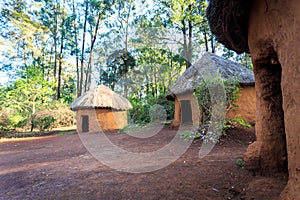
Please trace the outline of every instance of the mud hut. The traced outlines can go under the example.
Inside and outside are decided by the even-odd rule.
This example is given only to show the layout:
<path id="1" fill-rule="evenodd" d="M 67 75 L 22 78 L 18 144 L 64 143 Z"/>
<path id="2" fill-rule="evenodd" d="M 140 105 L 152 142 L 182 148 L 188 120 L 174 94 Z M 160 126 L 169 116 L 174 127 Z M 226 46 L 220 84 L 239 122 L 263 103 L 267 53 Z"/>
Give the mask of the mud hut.
<path id="1" fill-rule="evenodd" d="M 232 118 L 240 116 L 249 122 L 255 122 L 255 97 L 254 76 L 252 71 L 239 64 L 223 58 L 212 53 L 206 52 L 197 63 L 185 71 L 177 80 L 168 93 L 166 97 L 168 100 L 175 101 L 175 108 L 173 125 L 177 126 L 181 123 L 191 123 L 195 125 L 200 123 L 202 114 L 199 110 L 194 93 L 195 88 L 201 79 L 203 79 L 204 73 L 210 72 L 206 76 L 216 76 L 212 73 L 220 73 L 221 78 L 238 82 L 240 86 L 238 102 L 236 102 L 237 106 L 236 108 L 232 108 L 226 115 L 227 118 Z"/>
<path id="2" fill-rule="evenodd" d="M 71 104 L 70 109 L 76 112 L 77 130 L 79 133 L 86 132 L 93 132 L 103 130 L 116 130 L 125 127 L 127 124 L 127 114 L 126 110 L 131 109 L 132 107 L 129 101 L 125 98 L 114 92 L 109 88 L 103 85 L 99 85 L 98 87 L 86 93 L 78 98 Z"/>
<path id="3" fill-rule="evenodd" d="M 299 1 L 295 0 L 286 1 L 282 0 L 270 0 L 266 1 L 254 0 L 211 0 L 207 12 L 208 21 L 212 32 L 218 40 L 228 48 L 240 53 L 245 52 L 250 52 L 252 59 L 254 69 L 257 107 L 255 132 L 256 130 L 256 141 L 248 147 L 247 151 L 244 158 L 246 168 L 264 174 L 276 173 L 288 170 L 289 174 L 289 179 L 287 185 L 281 194 L 281 199 L 300 199 L 300 122 L 300 97 L 299 93 L 300 89 L 300 52 L 299 48 L 300 44 L 300 6 Z"/>

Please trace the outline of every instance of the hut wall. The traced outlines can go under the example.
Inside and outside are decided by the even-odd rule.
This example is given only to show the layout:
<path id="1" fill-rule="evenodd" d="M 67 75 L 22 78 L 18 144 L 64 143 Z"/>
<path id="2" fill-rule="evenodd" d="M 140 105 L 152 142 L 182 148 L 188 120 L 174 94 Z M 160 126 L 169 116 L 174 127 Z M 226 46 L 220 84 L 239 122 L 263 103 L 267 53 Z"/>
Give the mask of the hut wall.
<path id="1" fill-rule="evenodd" d="M 248 38 L 249 46 L 254 67 L 257 95 L 257 108 L 256 141 L 249 146 L 244 158 L 246 166 L 253 167 L 249 169 L 263 169 L 269 173 L 276 171 L 282 170 L 282 166 L 286 164 L 286 152 L 288 159 L 288 164 L 289 178 L 287 186 L 281 194 L 281 199 L 300 199 L 300 122 L 300 56 L 300 51 L 299 47 L 300 43 L 300 4 L 298 0 L 294 0 L 286 1 L 282 0 L 276 1 L 264 1 L 254 0 L 248 23 Z"/>
<path id="2" fill-rule="evenodd" d="M 253 86 L 244 86 L 246 87 L 241 87 L 239 92 L 239 96 L 236 105 L 237 103 L 237 108 L 233 108 L 226 114 L 226 118 L 232 118 L 240 116 L 245 120 L 250 123 L 254 123 L 255 122 L 256 114 L 256 98 L 255 87 Z"/>
<path id="3" fill-rule="evenodd" d="M 230 118 L 241 117 L 249 123 L 255 123 L 256 113 L 256 98 L 255 87 L 253 86 L 246 86 L 241 88 L 240 88 L 238 100 L 236 104 L 237 104 L 237 108 L 233 108 L 226 114 L 226 118 Z M 188 93 L 186 94 L 180 94 L 177 98 L 176 96 L 174 106 L 175 104 L 174 120 L 172 124 L 175 126 L 179 126 L 181 122 L 181 110 L 180 101 L 185 100 L 190 100 L 191 102 L 193 125 L 195 125 L 199 124 L 201 115 L 197 104 L 196 99 L 193 95 L 193 94 Z"/>
<path id="4" fill-rule="evenodd" d="M 179 126 L 181 122 L 181 110 L 180 101 L 185 100 L 189 100 L 191 104 L 192 115 L 192 119 L 193 125 L 195 125 L 199 124 L 200 114 L 200 112 L 196 101 L 196 97 L 191 93 L 184 93 L 186 94 L 181 94 L 176 97 L 175 100 L 175 105 L 174 120 L 172 124 L 175 126 Z"/>
<path id="5" fill-rule="evenodd" d="M 89 132 L 94 132 L 102 130 L 106 131 L 107 130 L 117 130 L 122 128 L 126 126 L 128 122 L 127 121 L 127 112 L 125 111 L 112 111 L 109 109 L 87 109 L 83 110 L 78 110 L 76 115 L 77 125 L 77 130 L 80 134 L 82 131 L 82 116 L 85 115 L 89 116 Z"/>
<path id="6" fill-rule="evenodd" d="M 120 129 L 124 127 L 128 124 L 127 117 L 127 112 L 125 111 L 112 111 L 109 109 L 97 109 L 97 119 L 100 125 L 102 130 L 116 130 Z"/>
<path id="7" fill-rule="evenodd" d="M 172 125 L 177 126 L 181 125 L 180 124 L 181 118 L 181 110 L 179 101 L 177 97 L 175 98 L 174 107 L 175 107 L 174 110 L 174 119 Z"/>

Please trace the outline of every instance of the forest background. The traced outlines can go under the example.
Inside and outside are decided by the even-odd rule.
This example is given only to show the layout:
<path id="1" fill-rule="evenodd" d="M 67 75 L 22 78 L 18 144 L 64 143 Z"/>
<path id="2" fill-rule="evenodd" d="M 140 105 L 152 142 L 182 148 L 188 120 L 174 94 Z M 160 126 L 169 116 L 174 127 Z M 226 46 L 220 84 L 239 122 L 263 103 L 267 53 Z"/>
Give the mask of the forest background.
<path id="1" fill-rule="evenodd" d="M 147 123 L 151 120 L 149 112 L 154 105 L 158 104 L 164 107 L 167 113 L 167 119 L 172 119 L 174 110 L 173 102 L 167 101 L 165 96 L 169 89 L 180 75 L 196 61 L 206 51 L 218 54 L 226 58 L 240 63 L 248 68 L 252 68 L 250 57 L 247 53 L 238 55 L 219 44 L 211 34 L 205 14 L 208 3 L 206 0 L 98 0 L 20 0 L 10 1 L 0 0 L 0 68 L 1 74 L 0 97 L 0 132 L 7 132 L 45 130 L 53 128 L 69 126 L 74 123 L 74 113 L 68 109 L 70 104 L 74 99 L 100 84 L 104 84 L 129 99 L 133 106 L 129 113 L 131 122 L 141 124 Z"/>

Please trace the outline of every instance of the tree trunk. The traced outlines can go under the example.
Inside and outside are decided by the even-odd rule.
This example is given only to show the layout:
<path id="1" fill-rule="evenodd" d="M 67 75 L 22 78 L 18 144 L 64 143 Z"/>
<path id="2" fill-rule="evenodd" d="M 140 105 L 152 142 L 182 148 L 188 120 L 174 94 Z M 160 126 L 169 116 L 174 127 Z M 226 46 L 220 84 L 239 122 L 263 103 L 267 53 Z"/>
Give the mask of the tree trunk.
<path id="1" fill-rule="evenodd" d="M 193 25 L 192 27 L 192 22 L 189 18 L 188 25 L 189 32 L 188 39 L 188 58 L 187 56 L 188 60 L 188 68 L 191 67 L 192 63 L 192 53 L 193 49 L 192 38 L 192 33 Z M 191 5 L 189 5 L 189 10 L 191 13 L 192 7 L 191 9 Z"/>
<path id="2" fill-rule="evenodd" d="M 187 48 L 187 40 L 186 29 L 186 25 L 184 20 L 182 20 L 182 26 L 183 42 L 183 48 L 184 58 L 186 62 L 185 61 L 186 69 L 190 68 L 189 67 L 189 65 L 187 51 L 188 51 Z"/>
<path id="3" fill-rule="evenodd" d="M 91 81 L 92 64 L 92 60 L 94 45 L 97 38 L 97 35 L 99 27 L 101 16 L 101 12 L 99 12 L 98 15 L 96 26 L 94 32 L 93 36 L 92 34 L 92 39 L 91 44 L 89 57 L 88 68 L 86 74 L 86 80 L 85 87 L 85 91 L 88 91 L 90 89 Z"/>
<path id="4" fill-rule="evenodd" d="M 65 30 L 65 18 L 64 14 L 65 14 L 63 11 L 62 15 L 61 31 L 61 35 L 60 50 L 59 59 L 58 76 L 58 80 L 57 95 L 57 99 L 60 99 L 61 97 L 61 83 L 62 66 L 63 52 L 64 42 L 65 32 L 64 28 Z M 67 1 L 64 0 L 63 5 L 63 9 L 64 11 L 65 6 L 65 2 Z"/>
<path id="5" fill-rule="evenodd" d="M 208 40 L 206 30 L 203 31 L 204 36 L 205 46 L 206 52 L 210 51 L 209 50 L 208 45 Z"/>
<path id="6" fill-rule="evenodd" d="M 55 2 L 54 15 L 55 19 L 54 26 L 54 32 L 53 36 L 54 44 L 54 63 L 53 76 L 54 80 L 58 80 L 56 79 L 57 71 L 57 37 L 58 21 L 58 11 L 57 7 L 58 5 L 57 0 Z"/>
<path id="7" fill-rule="evenodd" d="M 79 92 L 80 84 L 79 79 L 80 81 L 79 65 L 79 57 L 77 49 L 78 45 L 78 37 L 76 19 L 75 20 L 73 26 L 75 34 L 74 36 L 75 42 L 75 46 L 76 50 L 75 48 L 76 64 L 76 72 L 77 80 L 76 85 L 77 93 L 77 97 L 81 96 L 80 95 Z M 74 0 L 73 1 L 72 3 L 73 15 L 76 16 L 75 4 Z"/>
<path id="8" fill-rule="evenodd" d="M 62 35 L 61 38 L 61 43 L 60 50 L 59 61 L 58 76 L 58 80 L 57 95 L 57 99 L 60 99 L 61 97 L 61 83 L 62 69 L 62 65 L 63 53 L 63 49 L 64 35 Z"/>
<path id="9" fill-rule="evenodd" d="M 80 78 L 79 83 L 80 81 L 79 87 L 79 91 L 77 95 L 80 96 L 81 96 L 83 89 L 83 85 L 84 69 L 84 57 L 85 43 L 85 39 L 86 29 L 88 13 L 88 2 L 89 4 L 88 0 L 84 1 L 86 2 L 85 14 L 84 23 L 83 31 L 82 42 L 81 54 L 81 58 L 80 62 L 81 62 L 80 70 L 81 70 L 80 74 Z"/>

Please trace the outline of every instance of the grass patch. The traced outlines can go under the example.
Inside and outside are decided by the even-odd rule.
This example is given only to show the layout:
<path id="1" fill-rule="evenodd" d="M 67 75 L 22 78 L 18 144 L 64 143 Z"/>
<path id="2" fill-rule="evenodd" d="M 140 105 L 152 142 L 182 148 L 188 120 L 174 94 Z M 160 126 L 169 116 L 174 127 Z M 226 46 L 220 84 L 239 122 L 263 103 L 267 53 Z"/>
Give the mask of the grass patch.
<path id="1" fill-rule="evenodd" d="M 69 135 L 76 134 L 76 131 L 74 130 L 70 131 L 64 131 L 54 134 L 58 136 Z"/>
<path id="2" fill-rule="evenodd" d="M 68 135 L 75 134 L 76 132 L 75 130 L 61 131 L 53 130 L 55 131 L 49 131 L 31 132 L 12 132 L 1 135 L 1 138 L 19 138 L 36 137 L 46 136 L 55 135 L 60 136 L 64 135 Z"/>
<path id="3" fill-rule="evenodd" d="M 123 133 L 131 133 L 144 131 L 152 129 L 158 127 L 163 126 L 168 124 L 170 122 L 159 122 L 155 123 L 139 124 L 130 124 L 119 130 L 118 133 L 122 134 Z"/>

